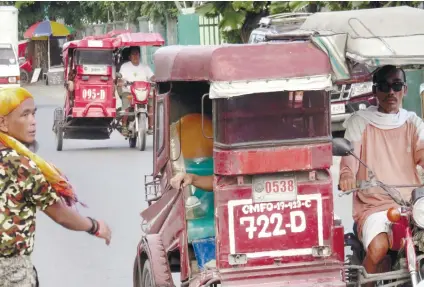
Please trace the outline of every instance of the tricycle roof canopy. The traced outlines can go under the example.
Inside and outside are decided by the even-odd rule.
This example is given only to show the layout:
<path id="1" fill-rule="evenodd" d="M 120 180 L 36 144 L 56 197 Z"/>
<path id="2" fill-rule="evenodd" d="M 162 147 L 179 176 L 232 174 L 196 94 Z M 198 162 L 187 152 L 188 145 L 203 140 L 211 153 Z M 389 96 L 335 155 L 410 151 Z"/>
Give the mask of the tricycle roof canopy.
<path id="1" fill-rule="evenodd" d="M 222 82 L 268 80 L 278 80 L 292 78 L 302 78 L 314 76 L 326 76 L 331 74 L 331 65 L 326 54 L 309 42 L 298 42 L 296 43 L 269 43 L 250 45 L 197 46 L 169 46 L 158 49 L 154 56 L 156 69 L 155 78 L 157 82 L 174 81 L 199 81 Z"/>
<path id="2" fill-rule="evenodd" d="M 83 49 L 84 48 L 105 49 L 114 49 L 114 47 L 112 39 L 107 39 L 97 40 L 90 38 L 84 38 L 84 39 L 67 42 L 63 45 L 63 49 L 62 50 L 64 51 L 68 49 L 79 48 Z"/>
<path id="3" fill-rule="evenodd" d="M 325 51 L 330 54 L 337 79 L 344 79 L 349 78 L 349 71 L 346 64 L 346 58 L 358 63 L 366 65 L 370 72 L 384 65 L 408 66 L 413 65 L 424 65 L 424 51 L 422 47 L 424 42 L 424 10 L 410 7 L 397 7 L 359 10 L 317 13 L 309 17 L 303 24 L 299 30 L 289 34 L 303 34 L 307 33 L 314 34 L 312 40 Z"/>
<path id="4" fill-rule="evenodd" d="M 159 33 L 124 33 L 117 35 L 114 39 L 114 43 L 115 47 L 136 46 L 162 46 L 166 43 L 162 37 Z"/>

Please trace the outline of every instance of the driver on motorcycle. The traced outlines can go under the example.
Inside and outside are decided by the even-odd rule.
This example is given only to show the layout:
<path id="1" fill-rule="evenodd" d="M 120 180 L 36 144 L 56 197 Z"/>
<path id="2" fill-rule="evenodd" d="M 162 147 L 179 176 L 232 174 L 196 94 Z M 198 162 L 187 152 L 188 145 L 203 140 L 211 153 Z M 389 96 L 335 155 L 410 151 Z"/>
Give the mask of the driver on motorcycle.
<path id="1" fill-rule="evenodd" d="M 373 171 L 377 179 L 389 185 L 412 184 L 420 184 L 420 179 L 416 168 L 417 164 L 424 165 L 424 125 L 422 119 L 412 112 L 407 111 L 401 108 L 403 98 L 407 92 L 406 76 L 403 70 L 394 66 L 384 66 L 373 75 L 373 92 L 378 100 L 378 106 L 371 106 L 367 109 L 354 113 L 344 124 L 346 129 L 345 138 L 352 142 L 355 152 Z M 368 273 L 376 273 L 378 266 L 389 250 L 387 210 L 392 207 L 400 207 L 380 188 L 376 187 L 353 194 L 353 217 L 357 227 L 358 238 L 362 241 L 366 254 L 363 265 Z M 356 188 L 358 181 L 367 179 L 367 169 L 353 157 L 342 157 L 340 168 L 340 188 L 344 191 Z M 411 188 L 399 189 L 404 199 L 409 200 L 412 192 Z M 372 282 L 369 286 L 373 286 Z"/>
<path id="2" fill-rule="evenodd" d="M 121 66 L 119 71 L 123 78 L 118 80 L 118 85 L 120 88 L 119 95 L 122 101 L 122 110 L 126 110 L 130 105 L 130 103 L 127 96 L 131 94 L 130 88 L 125 86 L 125 82 L 148 81 L 146 82 L 152 81 L 154 75 L 152 71 L 149 66 L 140 63 L 140 48 L 135 46 L 130 48 L 130 53 L 129 57 L 130 61 L 125 63 Z M 123 134 L 128 134 L 126 122 L 126 118 L 123 118 L 122 127 L 123 125 Z M 151 120 L 149 117 L 149 130 L 151 130 Z M 149 108 L 151 105 L 151 101 L 149 98 Z"/>

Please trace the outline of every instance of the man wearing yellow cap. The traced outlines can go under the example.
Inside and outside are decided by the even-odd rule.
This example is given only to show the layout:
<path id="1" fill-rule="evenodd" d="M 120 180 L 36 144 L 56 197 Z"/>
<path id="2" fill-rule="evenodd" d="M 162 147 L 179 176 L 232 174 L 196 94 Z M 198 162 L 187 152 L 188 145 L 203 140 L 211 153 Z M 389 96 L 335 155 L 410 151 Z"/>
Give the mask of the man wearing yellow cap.
<path id="1" fill-rule="evenodd" d="M 36 123 L 35 118 L 36 109 L 33 97 L 28 91 L 22 88 L 0 89 L 0 286 L 11 287 L 29 287 L 38 286 L 36 271 L 31 262 L 30 257 L 33 250 L 35 231 L 35 214 L 37 209 L 42 210 L 57 223 L 68 229 L 76 231 L 84 231 L 101 238 L 109 245 L 111 238 L 111 232 L 107 224 L 103 222 L 84 217 L 70 207 L 77 202 L 73 188 L 65 177 L 52 165 L 48 163 L 31 151 L 35 144 Z"/>

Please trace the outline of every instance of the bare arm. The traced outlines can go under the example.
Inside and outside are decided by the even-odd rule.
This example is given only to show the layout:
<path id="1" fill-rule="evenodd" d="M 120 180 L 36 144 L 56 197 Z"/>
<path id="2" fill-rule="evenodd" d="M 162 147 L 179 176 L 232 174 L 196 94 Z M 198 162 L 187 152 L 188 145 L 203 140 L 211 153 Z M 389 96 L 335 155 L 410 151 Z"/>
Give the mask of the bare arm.
<path id="1" fill-rule="evenodd" d="M 49 217 L 57 223 L 66 228 L 71 230 L 78 231 L 88 231 L 92 228 L 92 224 L 91 220 L 87 218 L 82 216 L 74 210 L 63 203 L 59 201 L 47 207 L 44 211 Z"/>
<path id="2" fill-rule="evenodd" d="M 208 191 L 213 191 L 213 175 L 207 176 L 200 176 L 193 174 L 178 173 L 174 178 L 172 178 L 170 182 L 172 187 L 176 189 L 190 185 L 192 185 L 203 190 Z"/>
<path id="3" fill-rule="evenodd" d="M 198 188 L 207 191 L 213 191 L 213 176 L 204 176 L 192 175 L 193 179 L 191 184 Z"/>

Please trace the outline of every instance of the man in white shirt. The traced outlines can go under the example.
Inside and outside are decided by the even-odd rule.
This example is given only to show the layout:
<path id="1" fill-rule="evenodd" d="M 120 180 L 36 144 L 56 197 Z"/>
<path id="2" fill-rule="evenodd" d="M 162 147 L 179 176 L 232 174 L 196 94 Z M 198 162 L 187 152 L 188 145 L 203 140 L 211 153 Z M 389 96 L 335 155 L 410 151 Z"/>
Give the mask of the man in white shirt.
<path id="1" fill-rule="evenodd" d="M 122 79 L 118 83 L 118 85 L 123 88 L 118 90 L 119 95 L 122 101 L 122 111 L 128 108 L 130 104 L 127 95 L 131 93 L 130 88 L 122 85 L 127 81 L 131 82 L 140 81 L 152 81 L 154 75 L 152 71 L 149 66 L 140 63 L 140 48 L 136 46 L 130 48 L 130 53 L 129 57 L 130 61 L 123 64 L 120 69 L 120 74 L 122 75 Z M 123 133 L 127 133 L 126 126 L 126 117 L 124 117 L 122 124 L 124 128 Z M 148 108 L 149 114 L 152 107 L 152 102 L 149 98 Z M 152 123 L 150 116 L 148 119 L 149 127 L 150 132 L 152 129 L 151 123 Z"/>

